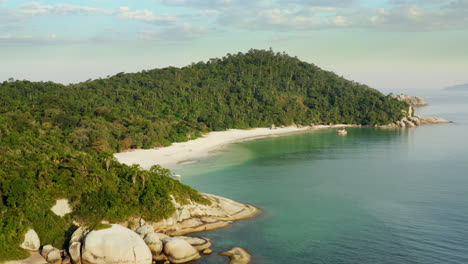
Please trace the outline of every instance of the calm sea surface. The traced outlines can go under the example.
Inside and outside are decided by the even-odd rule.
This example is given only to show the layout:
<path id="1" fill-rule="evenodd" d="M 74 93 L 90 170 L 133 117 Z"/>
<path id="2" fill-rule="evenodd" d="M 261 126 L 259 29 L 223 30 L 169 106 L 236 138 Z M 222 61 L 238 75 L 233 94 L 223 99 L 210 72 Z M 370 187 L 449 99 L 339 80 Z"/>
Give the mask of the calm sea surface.
<path id="1" fill-rule="evenodd" d="M 431 106 L 417 110 L 422 115 L 434 115 L 453 120 L 456 124 L 428 125 L 417 128 L 396 130 L 362 129 L 349 129 L 349 136 L 340 136 L 333 130 L 322 130 L 304 134 L 262 139 L 233 145 L 224 150 L 217 156 L 173 170 L 183 175 L 183 182 L 203 192 L 216 194 L 261 207 L 262 213 L 256 218 L 235 223 L 232 227 L 208 232 L 201 234 L 213 240 L 215 253 L 226 250 L 233 246 L 239 246 L 248 249 L 254 257 L 253 264 L 310 263 L 468 263 L 468 92 L 433 92 L 424 95 Z M 227 258 L 215 255 L 205 257 L 199 263 L 228 263 Z"/>

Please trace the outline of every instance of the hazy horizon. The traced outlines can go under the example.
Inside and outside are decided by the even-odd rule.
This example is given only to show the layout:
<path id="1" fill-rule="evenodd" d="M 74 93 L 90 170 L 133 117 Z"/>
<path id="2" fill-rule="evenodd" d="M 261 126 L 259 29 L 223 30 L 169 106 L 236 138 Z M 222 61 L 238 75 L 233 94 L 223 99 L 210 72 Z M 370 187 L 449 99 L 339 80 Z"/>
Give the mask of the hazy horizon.
<path id="1" fill-rule="evenodd" d="M 468 0 L 451 0 L 433 1 L 411 0 L 407 1 L 395 0 L 366 1 L 362 0 L 311 0 L 307 1 L 289 0 L 144 0 L 140 1 L 80 0 L 62 1 L 48 0 L 40 1 L 0 0 L 0 82 L 10 78 L 37 81 L 52 81 L 66 84 L 101 78 L 121 72 L 133 72 L 170 66 L 182 67 L 192 63 L 224 56 L 228 53 L 246 52 L 250 49 L 267 49 L 271 47 L 275 52 L 283 52 L 352 80 L 363 83 L 380 90 L 437 89 L 468 82 L 468 19 L 465 15 L 468 10 Z"/>

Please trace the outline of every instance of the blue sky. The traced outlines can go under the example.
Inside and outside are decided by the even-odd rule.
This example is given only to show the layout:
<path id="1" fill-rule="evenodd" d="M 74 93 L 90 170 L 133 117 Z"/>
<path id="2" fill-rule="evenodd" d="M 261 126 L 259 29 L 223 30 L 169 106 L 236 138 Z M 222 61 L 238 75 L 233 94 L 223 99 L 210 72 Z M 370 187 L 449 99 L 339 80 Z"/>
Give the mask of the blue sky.
<path id="1" fill-rule="evenodd" d="M 51 81 L 66 83 L 107 76 L 120 72 L 132 72 L 168 66 L 180 66 L 253 48 L 272 48 L 276 51 L 283 51 L 348 78 L 385 90 L 396 90 L 412 88 L 439 88 L 454 84 L 468 82 L 468 0 L 214 0 L 72 0 L 68 1 L 46 0 L 40 1 L 0 0 L 0 81 L 8 78 Z"/>

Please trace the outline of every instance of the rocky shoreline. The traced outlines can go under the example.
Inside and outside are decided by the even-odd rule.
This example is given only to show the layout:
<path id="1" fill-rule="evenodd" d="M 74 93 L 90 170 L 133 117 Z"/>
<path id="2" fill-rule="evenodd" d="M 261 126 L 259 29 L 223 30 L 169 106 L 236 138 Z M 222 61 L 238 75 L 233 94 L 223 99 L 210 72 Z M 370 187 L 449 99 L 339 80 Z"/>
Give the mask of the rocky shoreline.
<path id="1" fill-rule="evenodd" d="M 8 264 L 41 264 L 45 263 L 64 264 L 70 263 L 77 264 L 100 264 L 117 263 L 121 264 L 184 263 L 199 259 L 203 255 L 208 255 L 214 253 L 210 248 L 212 244 L 210 239 L 202 237 L 194 237 L 182 236 L 188 234 L 225 227 L 236 221 L 253 217 L 257 215 L 259 211 L 256 207 L 211 194 L 201 194 L 210 201 L 212 205 L 204 205 L 193 202 L 182 205 L 172 199 L 177 211 L 170 217 L 158 222 L 147 222 L 141 218 L 132 218 L 125 222 L 107 225 L 110 228 L 88 231 L 80 226 L 72 235 L 67 249 L 57 249 L 50 245 L 41 245 L 39 238 L 34 230 L 29 230 L 26 234 L 22 247 L 31 252 L 31 257 L 25 260 L 5 262 Z M 225 252 L 225 256 L 230 256 L 232 263 L 247 264 L 250 260 L 250 255 L 244 250 L 235 249 Z M 228 252 L 241 252 L 242 256 L 232 253 Z"/>
<path id="2" fill-rule="evenodd" d="M 257 208 L 251 205 L 239 203 L 227 198 L 222 197 L 210 194 L 201 194 L 212 203 L 209 205 L 202 205 L 197 203 L 191 202 L 185 205 L 182 205 L 173 200 L 173 203 L 176 208 L 176 213 L 171 217 L 158 222 L 146 222 L 144 219 L 138 218 L 129 219 L 129 221 L 118 223 L 124 226 L 128 226 L 133 229 L 142 224 L 150 225 L 158 232 L 173 236 L 177 236 L 216 229 L 231 225 L 233 221 L 236 221 L 251 218 L 257 215 L 259 211 Z"/>
<path id="3" fill-rule="evenodd" d="M 394 123 L 382 126 L 379 127 L 382 128 L 407 128 L 416 127 L 421 125 L 432 124 L 437 124 L 454 123 L 451 121 L 449 121 L 445 119 L 437 117 L 417 116 L 412 116 L 404 118 L 403 119 Z"/>

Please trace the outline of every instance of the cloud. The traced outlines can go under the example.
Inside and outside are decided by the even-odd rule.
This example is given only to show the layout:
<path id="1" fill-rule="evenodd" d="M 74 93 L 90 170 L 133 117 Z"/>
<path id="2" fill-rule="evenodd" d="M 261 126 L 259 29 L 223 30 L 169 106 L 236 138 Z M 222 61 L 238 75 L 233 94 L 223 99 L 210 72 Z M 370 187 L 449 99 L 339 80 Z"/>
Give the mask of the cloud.
<path id="1" fill-rule="evenodd" d="M 170 6 L 172 10 L 177 10 L 177 15 L 165 14 L 157 14 L 157 10 L 145 9 L 135 9 L 124 6 L 112 8 L 104 8 L 67 4 L 47 4 L 37 1 L 28 2 L 15 9 L 0 7 L 0 35 L 6 36 L 14 32 L 32 32 L 31 25 L 38 16 L 105 16 L 148 24 L 145 28 L 153 27 L 147 30 L 137 33 L 139 38 L 147 40 L 191 40 L 221 31 L 227 31 L 239 29 L 249 31 L 263 31 L 278 32 L 282 34 L 317 30 L 350 29 L 381 31 L 420 31 L 455 30 L 468 28 L 468 0 L 382 0 L 386 8 L 371 8 L 361 0 L 153 0 L 160 4 Z M 134 38 L 136 30 L 131 31 L 127 29 L 118 34 L 102 31 L 95 35 L 99 38 L 119 39 L 123 38 L 128 39 Z M 46 39 L 55 39 L 54 34 L 50 34 Z"/>
<path id="2" fill-rule="evenodd" d="M 120 18 L 127 19 L 139 20 L 148 23 L 155 23 L 153 24 L 160 23 L 174 22 L 178 19 L 175 16 L 163 15 L 158 16 L 154 15 L 152 11 L 146 10 L 131 10 L 130 8 L 126 7 L 120 7 L 118 12 L 117 13 Z"/>
<path id="3" fill-rule="evenodd" d="M 254 7 L 266 7 L 274 5 L 270 0 L 156 0 L 158 3 L 170 6 L 176 6 L 197 9 L 225 10 L 231 8 L 241 8 L 248 9 Z"/>
<path id="4" fill-rule="evenodd" d="M 0 46 L 26 46 L 28 47 L 42 45 L 40 46 L 49 45 L 63 44 L 65 42 L 59 39 L 55 34 L 50 34 L 43 36 L 38 37 L 30 35 L 16 35 L 6 34 L 4 35 L 0 35 Z"/>
<path id="5" fill-rule="evenodd" d="M 140 33 L 140 39 L 145 40 L 159 40 L 180 41 L 184 41 L 191 40 L 202 37 L 207 35 L 208 30 L 202 27 L 198 26 L 194 26 L 190 24 L 184 23 L 180 24 L 174 25 L 165 29 L 161 31 L 144 31 Z"/>
<path id="6" fill-rule="evenodd" d="M 108 15 L 113 13 L 113 11 L 109 9 L 97 8 L 85 6 L 80 6 L 68 4 L 46 5 L 39 2 L 29 2 L 19 7 L 18 12 L 22 14 L 34 16 L 39 15 L 54 15 L 58 16 L 77 15 L 99 15 L 106 14 Z"/>
<path id="7" fill-rule="evenodd" d="M 28 35 L 18 36 L 6 35 L 2 35 L 4 36 L 0 36 L 0 39 L 5 40 L 15 40 L 22 39 L 20 40 L 25 39 L 32 39 L 33 37 Z"/>
<path id="8" fill-rule="evenodd" d="M 447 6 L 448 8 L 463 9 L 468 9 L 468 0 L 456 0 L 458 1 L 453 1 L 448 4 Z"/>
<path id="9" fill-rule="evenodd" d="M 372 13 L 364 13 L 363 15 L 368 17 L 367 21 L 362 20 L 363 16 L 356 16 L 356 18 L 361 20 L 359 24 L 360 27 L 391 31 L 425 31 L 466 29 L 468 26 L 468 18 L 464 10 L 449 8 L 449 6 L 442 6 L 437 9 L 413 5 L 402 5 L 389 9 L 380 9 L 376 10 Z"/>
<path id="10" fill-rule="evenodd" d="M 256 11 L 257 10 L 250 10 L 242 12 L 226 12 L 224 15 L 220 16 L 218 22 L 222 25 L 227 26 L 231 26 L 249 30 L 286 31 L 306 31 L 336 28 L 351 27 L 353 23 L 348 15 L 338 15 L 335 8 L 323 7 L 314 7 L 301 9 L 293 8 L 289 9 L 283 8 L 275 8 Z"/>
<path id="11" fill-rule="evenodd" d="M 356 0 L 230 0 L 156 0 L 160 3 L 171 6 L 205 10 L 213 10 L 212 16 L 219 18 L 215 21 L 221 26 L 239 28 L 246 30 L 293 31 L 352 28 L 368 29 L 386 31 L 422 31 L 459 29 L 468 28 L 468 17 L 466 13 L 468 6 L 468 0 L 388 0 L 387 9 L 366 7 L 362 1 Z"/>
<path id="12" fill-rule="evenodd" d="M 349 7 L 357 4 L 359 2 L 356 0 L 280 0 L 279 2 L 286 5 L 290 4 L 294 4 L 302 6 L 323 7 L 335 7 L 333 8 L 342 7 Z"/>

